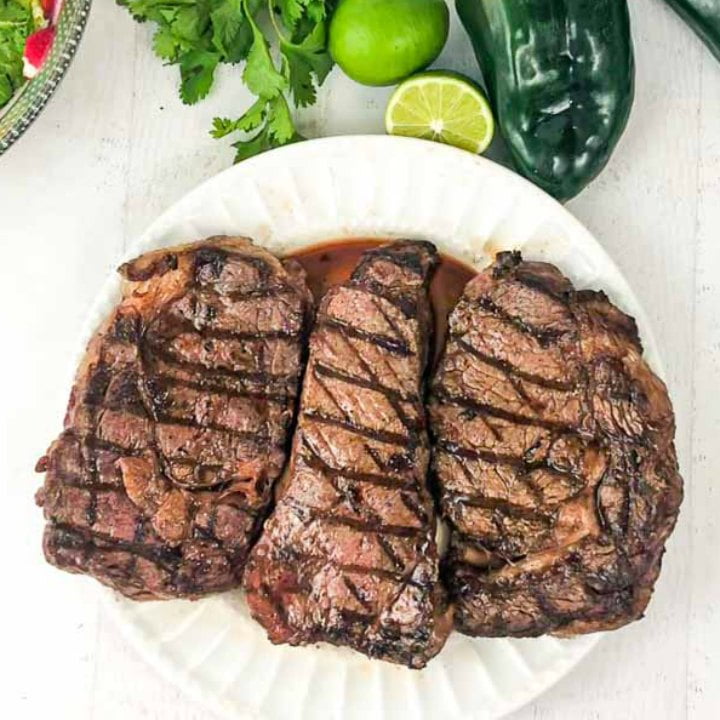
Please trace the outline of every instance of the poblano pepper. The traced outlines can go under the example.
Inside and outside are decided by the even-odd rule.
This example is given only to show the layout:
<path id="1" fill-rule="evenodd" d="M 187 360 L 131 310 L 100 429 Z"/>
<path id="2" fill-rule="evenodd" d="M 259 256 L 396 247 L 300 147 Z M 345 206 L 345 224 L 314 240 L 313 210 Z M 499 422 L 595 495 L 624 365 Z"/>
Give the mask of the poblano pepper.
<path id="1" fill-rule="evenodd" d="M 500 128 L 518 170 L 557 199 L 566 200 L 576 195 L 603 169 L 626 126 L 634 96 L 634 60 L 627 0 L 456 0 L 459 16 L 472 41 Z"/>
<path id="2" fill-rule="evenodd" d="M 720 60 L 720 0 L 665 0 L 669 5 L 687 22 L 705 43 L 714 55 Z"/>

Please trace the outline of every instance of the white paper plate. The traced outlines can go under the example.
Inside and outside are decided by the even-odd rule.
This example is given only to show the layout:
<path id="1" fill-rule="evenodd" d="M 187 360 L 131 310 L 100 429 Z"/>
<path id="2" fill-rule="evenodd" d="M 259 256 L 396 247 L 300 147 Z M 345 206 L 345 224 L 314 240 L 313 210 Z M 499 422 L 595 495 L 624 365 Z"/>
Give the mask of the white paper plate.
<path id="1" fill-rule="evenodd" d="M 251 159 L 216 176 L 185 197 L 153 223 L 128 255 L 213 234 L 242 234 L 280 254 L 321 240 L 357 236 L 406 236 L 433 240 L 441 250 L 483 267 L 499 249 L 521 249 L 527 258 L 545 259 L 558 265 L 579 287 L 603 288 L 620 307 L 637 318 L 651 366 L 662 369 L 646 319 L 631 289 L 598 243 L 567 211 L 528 182 L 491 162 L 442 145 L 415 140 L 373 136 L 332 138 L 294 145 Z M 454 633 L 439 656 L 423 671 L 410 670 L 329 646 L 298 648 L 270 645 L 262 629 L 250 619 L 239 591 L 197 601 L 134 603 L 108 592 L 108 605 L 142 655 L 168 677 L 222 717 L 266 720 L 393 719 L 405 716 L 418 720 L 460 720 L 497 718 L 530 701 L 569 671 L 598 641 L 594 636 L 562 641 L 551 637 L 529 640 L 471 639 Z M 115 275 L 108 280 L 87 321 L 80 353 L 96 326 L 118 299 L 119 281 Z"/>

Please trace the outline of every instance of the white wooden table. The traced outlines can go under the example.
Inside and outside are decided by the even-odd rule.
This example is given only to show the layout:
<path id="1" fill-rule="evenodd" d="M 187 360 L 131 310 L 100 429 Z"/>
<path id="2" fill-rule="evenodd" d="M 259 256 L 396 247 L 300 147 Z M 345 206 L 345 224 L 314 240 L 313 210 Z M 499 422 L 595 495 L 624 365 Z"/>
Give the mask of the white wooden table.
<path id="1" fill-rule="evenodd" d="M 0 338 L 0 475 L 3 485 L 3 674 L 0 713 L 4 718 L 209 720 L 209 714 L 149 669 L 100 609 L 92 583 L 57 572 L 44 564 L 40 556 L 41 514 L 32 501 L 38 481 L 31 467 L 59 429 L 67 394 L 68 361 L 88 305 L 126 246 L 157 214 L 201 181 L 231 164 L 231 149 L 206 134 L 213 115 L 241 112 L 248 99 L 235 71 L 222 75 L 212 99 L 192 109 L 181 106 L 176 94 L 176 70 L 163 67 L 149 50 L 150 28 L 137 26 L 109 0 L 96 0 L 87 32 L 73 67 L 55 98 L 26 136 L 0 162 L 1 333 Z M 596 651 L 550 692 L 517 714 L 515 718 L 649 718 L 716 718 L 720 716 L 720 493 L 720 207 L 720 67 L 659 0 L 632 0 L 637 62 L 637 98 L 630 125 L 608 169 L 569 207 L 599 238 L 628 277 L 649 314 L 666 363 L 666 376 L 677 412 L 679 457 L 686 482 L 686 498 L 647 620 L 605 637 Z M 382 131 L 382 111 L 388 91 L 360 89 L 335 71 L 328 82 L 317 107 L 303 114 L 300 128 L 309 136 Z M 475 72 L 468 43 L 456 24 L 439 66 Z"/>

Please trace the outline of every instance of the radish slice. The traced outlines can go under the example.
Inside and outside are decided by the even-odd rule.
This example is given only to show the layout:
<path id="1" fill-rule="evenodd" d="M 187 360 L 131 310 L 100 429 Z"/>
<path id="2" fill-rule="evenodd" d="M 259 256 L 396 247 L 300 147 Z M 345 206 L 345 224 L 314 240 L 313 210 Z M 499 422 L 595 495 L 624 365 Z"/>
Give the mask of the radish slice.
<path id="1" fill-rule="evenodd" d="M 44 17 L 53 25 L 57 24 L 60 12 L 63 5 L 63 0 L 33 0 L 38 3 L 42 9 Z"/>
<path id="2" fill-rule="evenodd" d="M 46 11 L 46 16 L 50 19 L 53 25 L 57 24 L 60 12 L 63 5 L 64 0 L 43 0 L 44 4 L 49 5 L 51 11 L 48 15 Z"/>
<path id="3" fill-rule="evenodd" d="M 23 62 L 24 74 L 26 78 L 31 79 L 36 76 L 48 55 L 53 43 L 55 32 L 55 28 L 51 26 L 40 30 L 32 34 L 27 38 L 23 58 Z"/>

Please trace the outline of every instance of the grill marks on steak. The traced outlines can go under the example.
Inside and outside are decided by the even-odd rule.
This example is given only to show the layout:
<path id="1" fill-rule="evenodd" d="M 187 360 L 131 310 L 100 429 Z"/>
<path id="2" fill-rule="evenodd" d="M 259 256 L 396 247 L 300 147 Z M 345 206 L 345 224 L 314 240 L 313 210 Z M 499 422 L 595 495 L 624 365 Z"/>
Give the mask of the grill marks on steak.
<path id="1" fill-rule="evenodd" d="M 244 582 L 251 611 L 275 643 L 303 644 L 322 641 L 348 646 L 370 655 L 420 668 L 441 648 L 452 624 L 439 583 L 433 503 L 425 484 L 429 457 L 422 392 L 430 329 L 429 278 L 438 258 L 433 247 L 426 243 L 400 242 L 366 252 L 348 284 L 332 288 L 323 299 L 313 331 L 290 467 L 278 490 L 277 504 L 249 558 Z"/>
<path id="2" fill-rule="evenodd" d="M 148 254 L 120 268 L 126 282 L 121 303 L 90 343 L 73 388 L 63 431 L 37 466 L 48 475 L 38 497 L 48 520 L 43 544 L 48 561 L 68 571 L 87 573 L 134 599 L 193 597 L 239 585 L 244 570 L 250 608 L 274 642 L 297 644 L 326 641 L 418 668 L 442 648 L 453 620 L 438 578 L 434 507 L 426 483 L 429 454 L 422 394 L 430 328 L 429 279 L 437 259 L 432 245 L 404 241 L 367 252 L 348 283 L 330 290 L 322 302 L 312 339 L 291 463 L 278 487 L 276 508 L 248 561 L 282 467 L 302 366 L 302 345 L 312 304 L 302 270 L 292 260 L 284 263 L 241 239 L 214 238 L 202 243 Z M 441 509 L 452 531 L 443 570 L 459 631 L 474 635 L 569 635 L 618 627 L 641 616 L 652 594 L 666 540 L 674 526 L 683 492 L 673 446 L 674 420 L 666 389 L 644 363 L 635 324 L 598 292 L 577 292 L 552 265 L 523 262 L 518 253 L 500 253 L 494 266 L 469 283 L 452 316 L 448 343 L 433 384 L 429 409 L 435 444 L 433 467 Z"/>
<path id="3" fill-rule="evenodd" d="M 247 553 L 270 501 L 273 482 L 280 474 L 286 455 L 286 442 L 301 372 L 302 341 L 311 304 L 301 269 L 293 262 L 285 264 L 242 238 L 213 238 L 202 243 L 146 254 L 119 269 L 126 281 L 122 301 L 90 343 L 73 388 L 63 431 L 38 468 L 48 472 L 39 496 L 48 522 L 43 543 L 48 561 L 65 570 L 87 573 L 134 599 L 194 596 L 238 585 Z"/>
<path id="4" fill-rule="evenodd" d="M 674 419 L 666 388 L 644 363 L 634 322 L 611 305 L 603 293 L 577 292 L 552 265 L 524 262 L 518 253 L 500 253 L 494 265 L 469 283 L 452 316 L 449 341 L 433 384 L 429 409 L 436 449 L 433 466 L 439 488 L 442 511 L 451 528 L 450 550 L 445 561 L 445 576 L 456 611 L 457 628 L 471 635 L 537 635 L 547 632 L 568 635 L 617 627 L 640 617 L 649 600 L 665 542 L 674 525 L 683 491 L 673 447 Z"/>

